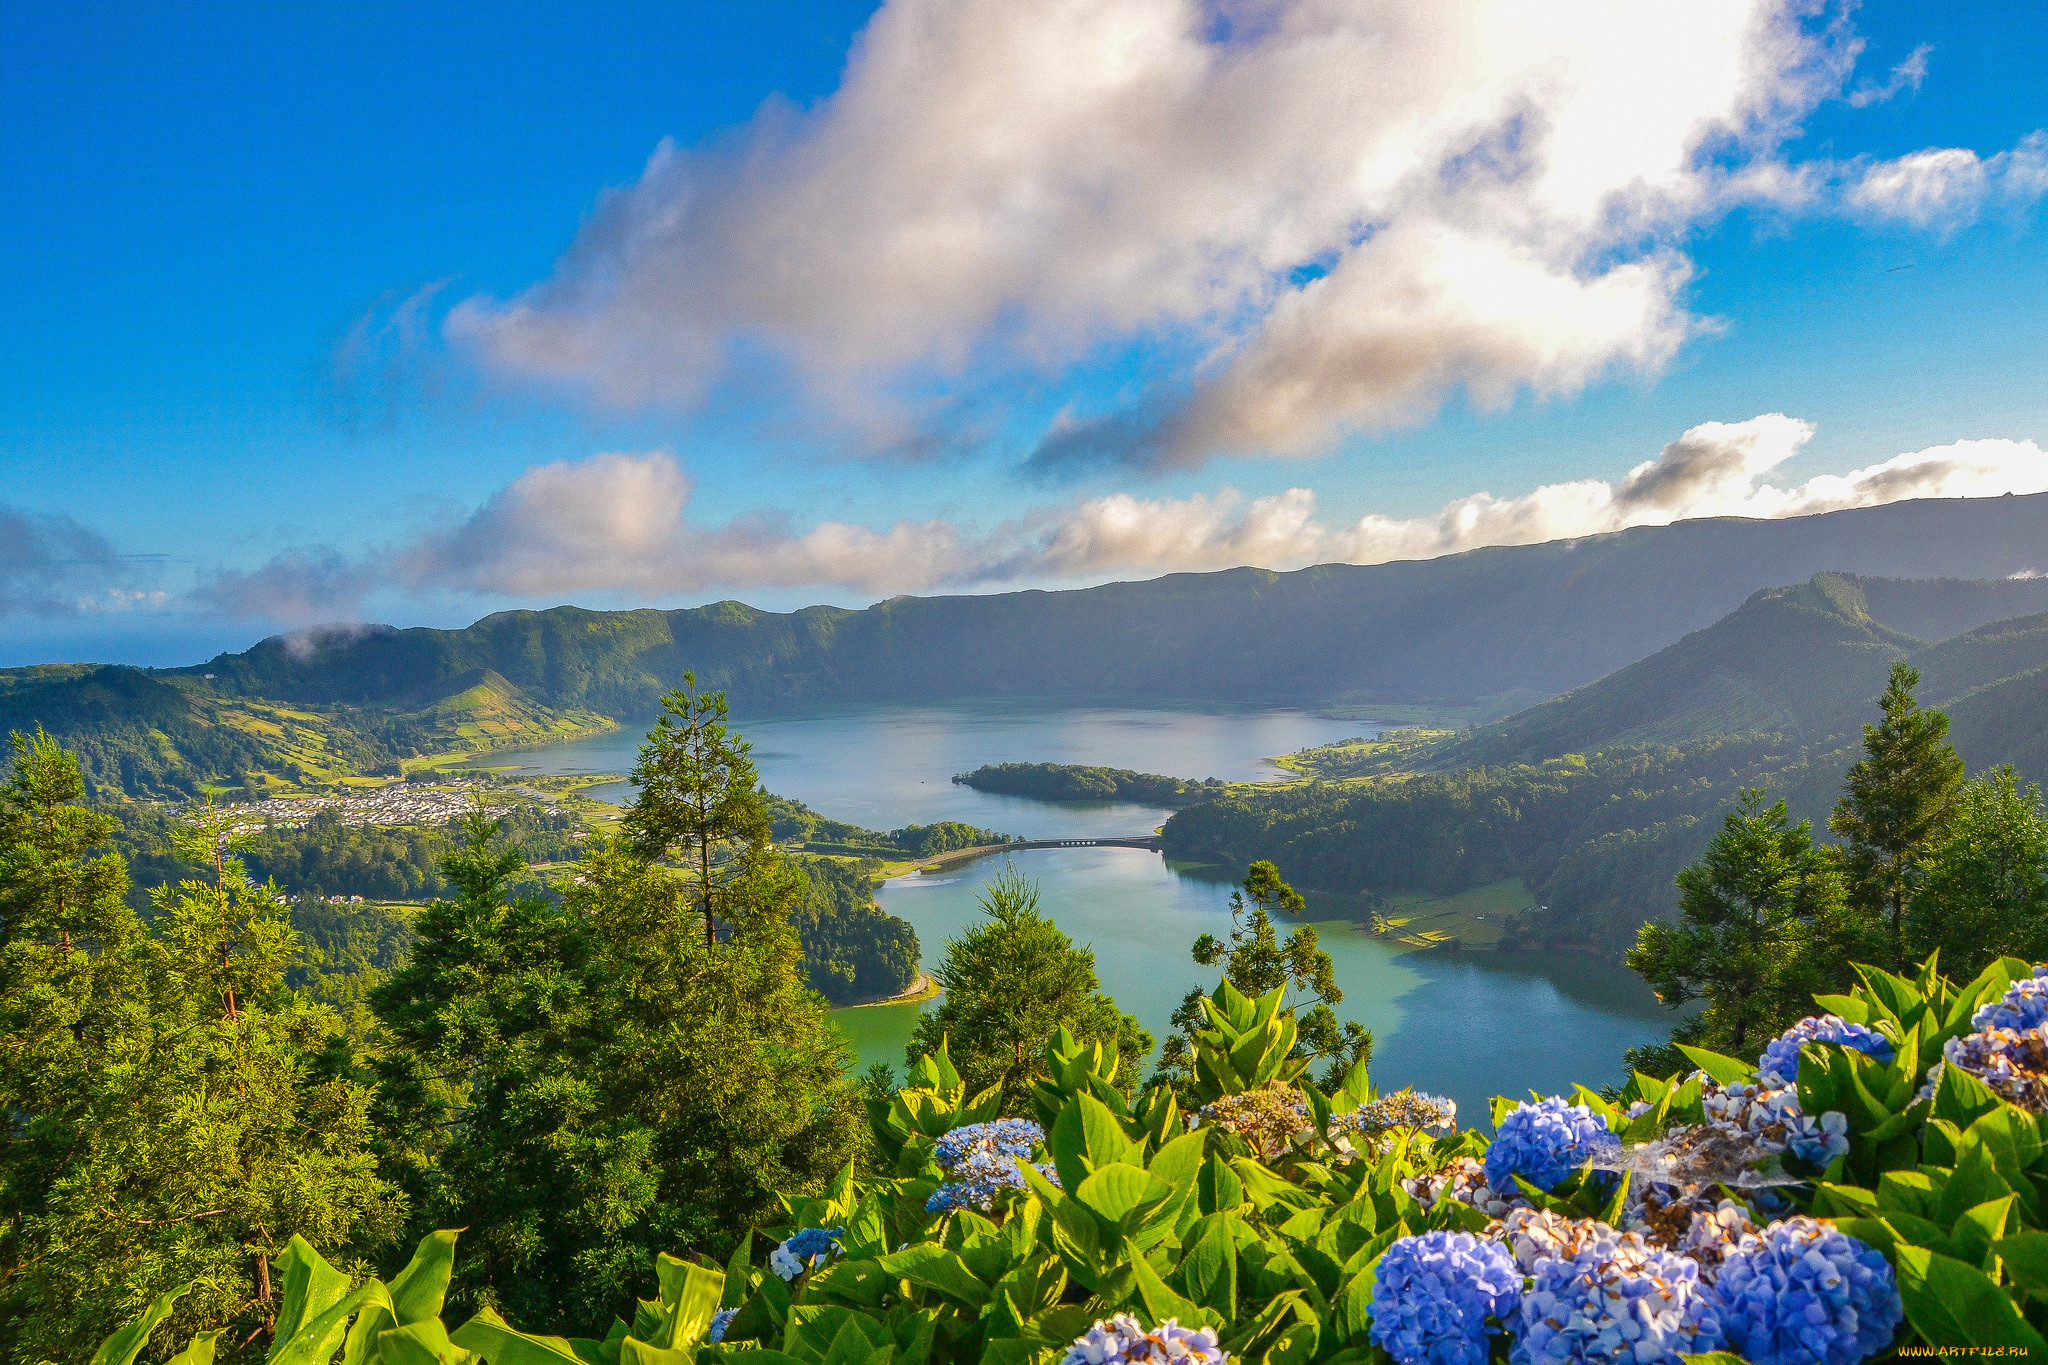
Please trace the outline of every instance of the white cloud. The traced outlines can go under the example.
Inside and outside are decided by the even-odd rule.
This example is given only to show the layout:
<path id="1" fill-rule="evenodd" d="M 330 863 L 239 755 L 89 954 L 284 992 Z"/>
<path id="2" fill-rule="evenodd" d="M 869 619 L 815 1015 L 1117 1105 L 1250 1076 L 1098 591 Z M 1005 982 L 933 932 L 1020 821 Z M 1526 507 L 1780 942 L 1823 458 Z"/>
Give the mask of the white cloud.
<path id="1" fill-rule="evenodd" d="M 709 526 L 690 519 L 691 480 L 669 452 L 612 453 L 530 469 L 462 522 L 400 547 L 348 561 L 329 551 L 294 553 L 250 573 L 216 574 L 199 596 L 216 611 L 277 621 L 333 619 L 374 589 L 459 592 L 528 602 L 597 594 L 644 602 L 729 590 L 806 587 L 870 595 L 1008 584 L 1069 583 L 1248 565 L 1282 569 L 1322 562 L 1372 563 L 1434 557 L 1483 546 L 1529 544 L 1708 516 L 1787 517 L 1920 498 L 2048 492 L 2048 457 L 2034 441 L 1964 440 L 1782 487 L 1766 478 L 1810 442 L 1811 424 L 1779 413 L 1744 421 L 1696 425 L 1618 480 L 1585 479 L 1544 485 L 1514 497 L 1475 492 L 1422 519 L 1369 515 L 1347 526 L 1320 521 L 1315 491 L 1301 486 L 1249 501 L 1232 488 L 1181 498 L 1144 499 L 1125 493 L 1044 506 L 994 528 L 966 528 L 943 521 L 902 521 L 885 530 L 832 521 L 798 532 L 781 516 L 753 515 Z"/>
<path id="2" fill-rule="evenodd" d="M 1917 46 L 1904 60 L 1894 67 L 1883 84 L 1864 82 L 1847 95 L 1846 100 L 1852 107 L 1861 108 L 1888 101 L 1903 92 L 1917 92 L 1926 78 L 1928 59 L 1933 50 L 1932 45 L 1924 43 Z"/>
<path id="3" fill-rule="evenodd" d="M 1845 200 L 1849 209 L 1866 217 L 1899 220 L 1916 227 L 1957 227 L 1972 220 L 1992 203 L 2023 205 L 2038 199 L 2048 187 L 2048 133 L 2037 131 L 2009 150 L 1984 159 L 1965 148 L 1932 148 L 1891 160 L 1862 165 L 1846 187 Z"/>
<path id="4" fill-rule="evenodd" d="M 127 576 L 129 567 L 104 538 L 67 516 L 22 512 L 0 503 L 0 618 L 18 615 L 58 616 L 137 605 L 146 594 L 122 588 L 118 582 Z"/>
<path id="5" fill-rule="evenodd" d="M 964 389 L 1023 368 L 1057 376 L 1106 345 L 1145 341 L 1193 358 L 1137 413 L 1065 421 L 1040 448 L 1040 464 L 1091 455 L 1187 466 L 1220 451 L 1313 452 L 1342 432 L 1420 419 L 1453 390 L 1494 406 L 1525 390 L 1567 395 L 1612 370 L 1655 372 L 1695 327 L 1679 295 L 1690 265 L 1674 248 L 1682 229 L 1770 177 L 1780 143 L 1803 113 L 1842 86 L 1857 44 L 1803 0 L 1693 0 L 1685 5 L 1524 0 L 1277 0 L 1217 6 L 1191 0 L 888 0 L 859 38 L 837 93 L 809 111 L 772 103 L 730 138 L 693 151 L 663 144 L 636 183 L 606 196 L 549 279 L 510 299 L 469 298 L 448 316 L 449 336 L 501 375 L 578 387 L 609 403 L 695 403 L 743 369 L 777 365 L 839 418 L 894 438 L 923 412 L 905 395 Z"/>

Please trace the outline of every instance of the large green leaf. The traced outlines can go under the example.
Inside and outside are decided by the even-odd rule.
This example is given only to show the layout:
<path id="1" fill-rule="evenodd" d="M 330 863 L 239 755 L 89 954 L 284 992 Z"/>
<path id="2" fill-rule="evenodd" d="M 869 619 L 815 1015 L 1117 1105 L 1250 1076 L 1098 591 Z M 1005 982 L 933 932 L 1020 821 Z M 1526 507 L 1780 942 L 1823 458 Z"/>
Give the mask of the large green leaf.
<path id="1" fill-rule="evenodd" d="M 380 1365 L 455 1365 L 472 1358 L 468 1353 L 470 1349 L 452 1340 L 439 1319 L 428 1319 L 385 1331 L 378 1336 L 375 1347 Z"/>
<path id="2" fill-rule="evenodd" d="M 219 1339 L 225 1334 L 225 1329 L 199 1334 L 192 1339 L 185 1348 L 167 1361 L 165 1365 L 213 1365 Z"/>
<path id="3" fill-rule="evenodd" d="M 390 1283 L 389 1288 L 393 1313 L 399 1326 L 439 1316 L 444 1308 L 445 1295 L 450 1282 L 457 1232 L 452 1230 L 441 1230 L 430 1234 L 422 1240 L 409 1263 Z"/>
<path id="4" fill-rule="evenodd" d="M 2048 1298 L 2048 1232 L 2028 1230 L 2000 1239 L 1992 1248 L 2001 1259 L 2006 1273 L 2013 1282 L 2035 1295 Z"/>
<path id="5" fill-rule="evenodd" d="M 904 1250 L 879 1259 L 879 1264 L 890 1275 L 976 1309 L 988 1300 L 989 1286 L 976 1277 L 958 1253 L 931 1243 L 916 1243 Z"/>
<path id="6" fill-rule="evenodd" d="M 720 1304 L 724 1286 L 724 1274 L 718 1271 L 662 1253 L 656 1256 L 656 1270 L 661 1300 L 667 1311 L 663 1338 L 650 1344 L 665 1347 L 676 1347 L 694 1343 L 703 1336 Z"/>
<path id="7" fill-rule="evenodd" d="M 115 1332 L 104 1341 L 91 1361 L 91 1365 L 131 1365 L 146 1343 L 151 1332 L 172 1313 L 176 1301 L 193 1287 L 188 1284 L 168 1291 L 158 1297 L 144 1314 Z"/>
<path id="8" fill-rule="evenodd" d="M 1187 1295 L 1227 1321 L 1235 1312 L 1237 1289 L 1237 1240 L 1231 1225 L 1236 1221 L 1232 1215 L 1219 1213 L 1206 1216 L 1196 1223 L 1186 1243 L 1177 1271 Z"/>
<path id="9" fill-rule="evenodd" d="M 562 1337 L 531 1335 L 516 1331 L 491 1309 L 483 1309 L 450 1336 L 453 1344 L 481 1356 L 491 1365 L 583 1365 L 571 1344 Z M 385 1335 L 383 1342 L 427 1325 L 423 1322 Z"/>
<path id="10" fill-rule="evenodd" d="M 1755 1080 L 1756 1070 L 1754 1065 L 1712 1051 L 1683 1044 L 1677 1044 L 1678 1050 L 1711 1078 L 1725 1085 L 1749 1082 Z"/>
<path id="11" fill-rule="evenodd" d="M 300 1236 L 295 1234 L 277 1260 L 277 1268 L 282 1284 L 282 1294 L 267 1360 L 274 1362 L 279 1360 L 287 1345 L 313 1321 L 349 1291 L 349 1277 L 331 1266 Z"/>
<path id="12" fill-rule="evenodd" d="M 2048 1342 L 2022 1317 L 2010 1296 L 1977 1268 L 1922 1247 L 1901 1245 L 1896 1250 L 1899 1286 L 1909 1323 L 1933 1346 L 2023 1346 L 2031 1350 L 2048 1351 Z"/>
<path id="13" fill-rule="evenodd" d="M 349 1321 L 360 1310 L 373 1306 L 387 1313 L 391 1311 L 391 1302 L 387 1288 L 382 1282 L 372 1280 L 355 1291 L 332 1303 L 310 1321 L 303 1324 L 288 1338 L 282 1336 L 274 1343 L 269 1358 L 273 1365 L 325 1365 L 344 1343 Z"/>

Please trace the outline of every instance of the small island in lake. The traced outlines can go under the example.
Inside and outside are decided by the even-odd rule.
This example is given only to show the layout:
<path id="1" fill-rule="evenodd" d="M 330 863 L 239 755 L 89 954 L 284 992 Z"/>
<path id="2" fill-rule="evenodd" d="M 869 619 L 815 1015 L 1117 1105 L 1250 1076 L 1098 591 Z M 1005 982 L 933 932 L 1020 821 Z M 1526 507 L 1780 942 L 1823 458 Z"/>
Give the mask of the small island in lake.
<path id="1" fill-rule="evenodd" d="M 1024 796 L 1046 801 L 1122 801 L 1176 808 L 1221 796 L 1227 784 L 1213 777 L 1199 781 L 1108 767 L 1051 763 L 1004 763 L 984 765 L 970 773 L 955 775 L 953 782 L 991 793 Z"/>

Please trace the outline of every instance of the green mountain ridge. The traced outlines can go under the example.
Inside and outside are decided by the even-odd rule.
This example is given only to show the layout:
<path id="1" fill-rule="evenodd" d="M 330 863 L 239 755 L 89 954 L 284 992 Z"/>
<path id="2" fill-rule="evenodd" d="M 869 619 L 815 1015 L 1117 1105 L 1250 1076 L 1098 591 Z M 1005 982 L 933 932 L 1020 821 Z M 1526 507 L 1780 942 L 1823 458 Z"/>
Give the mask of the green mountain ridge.
<path id="1" fill-rule="evenodd" d="M 1968 589 L 1887 587 L 1883 606 L 1919 635 L 1923 617 L 1968 617 L 1953 629 L 2048 606 L 2048 581 L 2007 577 L 2035 566 L 2048 539 L 2048 494 L 2018 498 L 1915 501 L 1785 520 L 1708 519 L 1583 538 L 1369 566 L 1324 565 L 1288 573 L 1246 568 L 1065 591 L 892 599 L 858 611 L 822 606 L 775 614 L 730 601 L 686 610 L 597 611 L 574 607 L 496 613 L 460 630 L 376 626 L 320 629 L 275 638 L 182 672 L 213 675 L 223 693 L 309 704 L 384 705 L 475 669 L 492 669 L 543 707 L 638 719 L 689 669 L 745 714 L 822 703 L 1006 698 L 1149 704 L 1181 702 L 1466 704 L 1511 693 L 1547 697 L 1593 681 L 1722 618 L 1756 591 L 1830 571 L 1892 578 L 1985 580 Z"/>

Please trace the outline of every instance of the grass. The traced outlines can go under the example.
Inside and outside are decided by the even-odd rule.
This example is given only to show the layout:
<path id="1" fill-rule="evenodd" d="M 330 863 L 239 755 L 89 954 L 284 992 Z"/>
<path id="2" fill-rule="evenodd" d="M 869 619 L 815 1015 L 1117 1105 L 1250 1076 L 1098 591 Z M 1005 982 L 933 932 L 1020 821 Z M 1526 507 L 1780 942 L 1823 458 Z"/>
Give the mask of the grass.
<path id="1" fill-rule="evenodd" d="M 1396 940 L 1415 948 L 1442 946 L 1452 938 L 1463 948 L 1490 949 L 1497 945 L 1505 915 L 1527 908 L 1533 903 L 1531 893 L 1519 879 L 1512 879 L 1476 887 L 1450 897 L 1430 897 L 1410 894 L 1390 897 L 1389 925 L 1408 930 Z"/>

